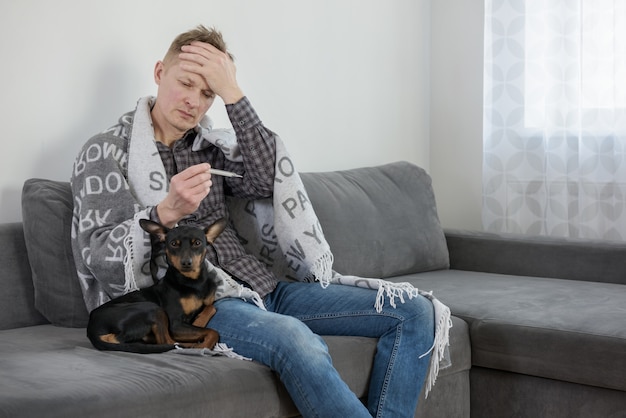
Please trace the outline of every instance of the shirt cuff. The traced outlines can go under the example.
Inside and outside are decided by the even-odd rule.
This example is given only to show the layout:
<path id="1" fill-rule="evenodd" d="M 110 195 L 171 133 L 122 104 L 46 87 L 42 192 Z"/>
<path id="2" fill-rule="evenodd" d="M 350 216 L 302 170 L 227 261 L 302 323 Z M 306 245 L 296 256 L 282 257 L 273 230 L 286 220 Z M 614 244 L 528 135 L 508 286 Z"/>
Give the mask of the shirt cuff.
<path id="1" fill-rule="evenodd" d="M 150 220 L 159 223 L 161 223 L 157 210 L 157 206 L 153 206 L 150 211 L 149 217 L 150 215 Z"/>
<path id="2" fill-rule="evenodd" d="M 227 112 L 232 125 L 236 132 L 242 132 L 261 123 L 261 120 L 245 95 L 244 97 L 234 104 L 227 104 L 226 107 Z"/>

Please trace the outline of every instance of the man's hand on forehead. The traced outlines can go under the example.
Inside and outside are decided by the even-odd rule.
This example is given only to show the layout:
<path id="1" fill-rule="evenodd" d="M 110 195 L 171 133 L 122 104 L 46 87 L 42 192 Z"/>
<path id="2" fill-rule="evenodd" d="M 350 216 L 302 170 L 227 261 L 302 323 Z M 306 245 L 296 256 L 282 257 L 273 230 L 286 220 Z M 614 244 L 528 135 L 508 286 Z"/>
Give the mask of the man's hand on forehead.
<path id="1" fill-rule="evenodd" d="M 182 46 L 182 51 L 179 55 L 180 65 L 183 70 L 198 74 L 204 79 L 212 91 L 221 97 L 226 104 L 231 104 L 236 102 L 243 97 L 243 93 L 238 85 L 236 77 L 236 68 L 234 63 L 228 54 L 221 51 L 210 44 L 196 41 L 189 45 Z"/>

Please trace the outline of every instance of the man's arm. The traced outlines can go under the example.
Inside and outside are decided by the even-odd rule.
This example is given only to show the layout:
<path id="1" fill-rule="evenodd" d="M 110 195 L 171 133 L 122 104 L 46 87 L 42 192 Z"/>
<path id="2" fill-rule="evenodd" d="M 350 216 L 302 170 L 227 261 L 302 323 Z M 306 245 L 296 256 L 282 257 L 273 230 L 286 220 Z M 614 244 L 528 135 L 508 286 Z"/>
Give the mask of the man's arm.
<path id="1" fill-rule="evenodd" d="M 231 123 L 235 130 L 243 159 L 243 168 L 244 176 L 243 180 L 227 179 L 232 192 L 236 196 L 251 199 L 268 197 L 272 196 L 275 165 L 275 134 L 264 126 L 240 87 L 236 77 L 236 66 L 228 54 L 207 43 L 194 42 L 190 45 L 182 46 L 182 52 L 179 56 L 182 69 L 201 75 L 214 93 L 221 97 L 225 104 Z M 226 161 L 226 169 L 241 172 L 241 163 Z"/>
<path id="2" fill-rule="evenodd" d="M 248 199 L 254 199 L 271 197 L 273 193 L 276 153 L 275 134 L 263 125 L 248 99 L 244 97 L 237 103 L 226 106 L 228 114 L 235 131 L 241 154 L 243 158 L 243 179 L 226 179 L 233 195 Z M 236 163 L 227 160 L 224 165 L 228 170 L 241 172 L 241 163 Z"/>

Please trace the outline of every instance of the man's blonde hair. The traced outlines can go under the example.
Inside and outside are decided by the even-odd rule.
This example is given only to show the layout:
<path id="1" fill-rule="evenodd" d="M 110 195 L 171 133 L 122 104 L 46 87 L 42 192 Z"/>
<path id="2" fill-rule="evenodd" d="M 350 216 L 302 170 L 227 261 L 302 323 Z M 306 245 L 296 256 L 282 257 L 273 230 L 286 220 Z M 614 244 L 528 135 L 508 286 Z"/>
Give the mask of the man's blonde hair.
<path id="1" fill-rule="evenodd" d="M 198 41 L 211 44 L 219 50 L 228 54 L 231 59 L 234 59 L 233 55 L 227 52 L 227 47 L 221 33 L 214 28 L 207 28 L 202 25 L 198 25 L 197 27 L 181 34 L 176 37 L 170 46 L 165 56 L 163 61 L 167 63 L 169 61 L 176 58 L 182 51 L 182 46 L 189 45 L 194 41 Z"/>

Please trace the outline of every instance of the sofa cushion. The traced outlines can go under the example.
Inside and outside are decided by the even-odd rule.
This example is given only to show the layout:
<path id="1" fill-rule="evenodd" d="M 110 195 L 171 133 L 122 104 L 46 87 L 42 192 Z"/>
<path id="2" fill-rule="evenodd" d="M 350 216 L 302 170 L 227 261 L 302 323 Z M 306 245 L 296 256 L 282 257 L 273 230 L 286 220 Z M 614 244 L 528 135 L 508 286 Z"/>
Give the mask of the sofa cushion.
<path id="1" fill-rule="evenodd" d="M 449 258 L 445 237 L 437 213 L 435 200 L 430 177 L 423 169 L 406 162 L 399 162 L 381 166 L 323 173 L 302 173 L 302 179 L 335 258 L 334 269 L 340 273 L 369 277 L 388 277 L 403 274 L 449 268 Z"/>
<path id="2" fill-rule="evenodd" d="M 22 211 L 25 242 L 31 267 L 35 296 L 35 307 L 49 321 L 54 325 L 72 327 L 83 327 L 87 325 L 88 316 L 77 275 L 71 248 L 71 228 L 73 204 L 69 183 L 42 179 L 29 179 L 24 184 L 22 194 Z"/>
<path id="3" fill-rule="evenodd" d="M 623 375 L 626 368 L 626 286 L 618 284 L 485 273 L 456 270 L 448 270 L 398 277 L 392 280 L 408 281 L 424 290 L 432 290 L 439 299 L 451 308 L 453 314 L 469 322 L 472 347 L 472 363 L 477 366 L 601 387 L 626 391 L 626 380 Z"/>
<path id="4" fill-rule="evenodd" d="M 296 411 L 283 386 L 278 384 L 278 377 L 266 367 L 255 362 L 218 357 L 185 355 L 169 353 L 147 355 L 121 352 L 102 352 L 93 348 L 82 329 L 61 328 L 50 325 L 4 331 L 0 340 L 0 365 L 3 377 L 0 381 L 0 416 L 5 417 L 165 417 L 182 416 L 191 417 L 214 416 L 235 417 L 250 416 L 250 411 L 258 411 L 258 416 L 294 416 Z"/>
<path id="5" fill-rule="evenodd" d="M 149 355 L 96 350 L 92 347 L 83 330 L 42 325 L 2 331 L 0 341 L 0 417 L 75 417 L 135 417 L 139 416 L 162 417 L 180 416 L 191 417 L 219 416 L 224 417 L 259 417 L 298 416 L 297 411 L 277 375 L 268 368 L 256 362 L 217 357 L 186 355 L 167 353 Z M 371 337 L 325 336 L 325 340 L 336 368 L 350 389 L 360 397 L 366 397 L 377 341 Z M 437 407 L 436 411 L 446 411 L 455 407 L 455 401 L 469 396 L 460 393 L 457 386 L 455 392 L 437 395 L 438 390 L 451 389 L 445 385 L 446 377 L 466 373 L 469 368 L 469 338 L 466 323 L 454 317 L 451 352 L 453 366 L 442 371 L 427 401 L 445 398 L 446 408 Z"/>

